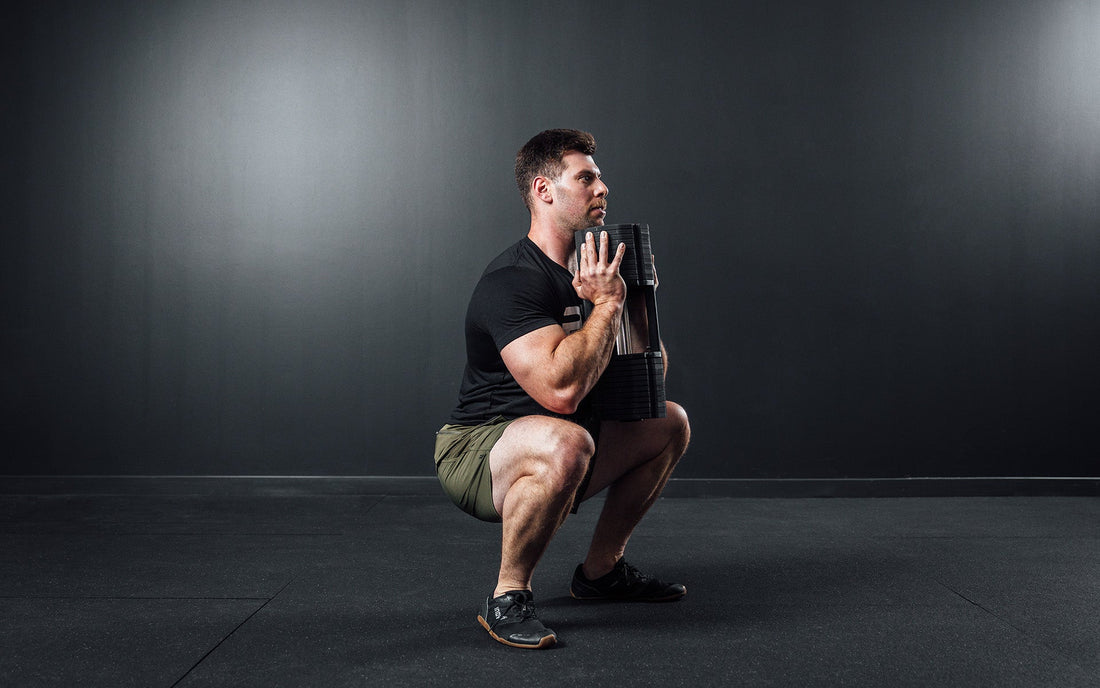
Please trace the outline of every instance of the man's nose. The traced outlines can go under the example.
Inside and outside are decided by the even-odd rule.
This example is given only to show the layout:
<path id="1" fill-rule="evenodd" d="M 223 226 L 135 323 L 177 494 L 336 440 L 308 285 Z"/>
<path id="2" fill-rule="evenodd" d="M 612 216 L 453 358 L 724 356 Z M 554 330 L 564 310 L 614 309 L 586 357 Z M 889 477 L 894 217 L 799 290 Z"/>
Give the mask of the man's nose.
<path id="1" fill-rule="evenodd" d="M 596 191 L 596 196 L 601 197 L 606 197 L 609 193 L 609 187 L 601 180 L 599 180 L 599 185 Z"/>

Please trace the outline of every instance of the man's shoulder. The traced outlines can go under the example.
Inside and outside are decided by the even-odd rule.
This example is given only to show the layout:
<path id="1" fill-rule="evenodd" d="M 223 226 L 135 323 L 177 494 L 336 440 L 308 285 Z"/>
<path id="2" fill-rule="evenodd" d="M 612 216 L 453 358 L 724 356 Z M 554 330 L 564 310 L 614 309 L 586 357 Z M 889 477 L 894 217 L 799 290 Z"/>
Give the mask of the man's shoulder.
<path id="1" fill-rule="evenodd" d="M 562 285 L 558 284 L 552 272 L 540 261 L 541 251 L 530 239 L 525 238 L 506 249 L 489 264 L 476 284 L 471 300 L 471 312 L 477 312 L 495 318 L 497 310 L 508 310 L 517 306 L 522 309 L 533 308 L 555 310 L 562 298 Z"/>
<path id="2" fill-rule="evenodd" d="M 551 286 L 543 273 L 533 266 L 513 263 L 504 263 L 486 270 L 479 280 L 475 288 L 475 296 L 488 294 L 513 295 L 535 291 L 542 291 L 549 290 Z"/>
<path id="3" fill-rule="evenodd" d="M 490 261 L 483 274 L 483 276 L 502 269 L 515 268 L 538 269 L 540 265 L 540 256 L 541 252 L 528 238 L 524 237 L 507 248 Z"/>
<path id="4" fill-rule="evenodd" d="M 547 269 L 542 260 L 542 253 L 535 244 L 525 237 L 507 248 L 492 260 L 485 269 L 480 277 L 476 291 L 492 290 L 497 291 L 501 290 L 508 291 L 534 289 L 540 290 L 550 286 L 547 276 Z"/>

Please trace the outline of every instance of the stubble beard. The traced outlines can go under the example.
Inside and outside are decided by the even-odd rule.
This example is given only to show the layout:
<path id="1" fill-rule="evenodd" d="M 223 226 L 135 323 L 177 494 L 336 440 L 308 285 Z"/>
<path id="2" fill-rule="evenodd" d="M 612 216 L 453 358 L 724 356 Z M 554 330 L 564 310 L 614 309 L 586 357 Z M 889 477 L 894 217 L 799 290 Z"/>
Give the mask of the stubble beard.
<path id="1" fill-rule="evenodd" d="M 563 226 L 571 235 L 577 231 L 588 229 L 594 227 L 605 225 L 605 217 L 592 218 L 591 213 L 591 208 L 582 216 L 577 217 L 572 221 Z"/>
<path id="2" fill-rule="evenodd" d="M 585 229 L 596 226 L 604 226 L 605 224 L 606 215 L 602 215 L 592 219 L 592 212 L 597 209 L 603 209 L 606 213 L 606 204 L 602 204 L 587 209 L 584 218 L 582 219 L 584 226 L 579 229 Z"/>

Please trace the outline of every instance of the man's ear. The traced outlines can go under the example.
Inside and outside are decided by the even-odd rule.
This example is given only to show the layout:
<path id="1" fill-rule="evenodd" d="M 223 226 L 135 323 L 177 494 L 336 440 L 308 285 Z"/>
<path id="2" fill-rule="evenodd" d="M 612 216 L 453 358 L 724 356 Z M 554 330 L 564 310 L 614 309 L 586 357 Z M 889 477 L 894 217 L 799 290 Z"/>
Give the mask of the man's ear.
<path id="1" fill-rule="evenodd" d="M 553 203 L 553 196 L 551 192 L 551 183 L 546 177 L 538 176 L 532 180 L 531 192 L 533 197 L 546 203 Z"/>

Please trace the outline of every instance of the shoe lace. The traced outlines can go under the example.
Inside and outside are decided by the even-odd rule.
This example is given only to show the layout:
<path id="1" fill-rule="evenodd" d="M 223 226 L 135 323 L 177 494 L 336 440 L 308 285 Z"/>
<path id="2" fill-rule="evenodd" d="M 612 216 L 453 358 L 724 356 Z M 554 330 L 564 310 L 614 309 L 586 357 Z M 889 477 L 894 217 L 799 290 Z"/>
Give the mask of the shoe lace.
<path id="1" fill-rule="evenodd" d="M 510 603 L 502 612 L 501 620 L 508 618 L 517 617 L 522 621 L 538 618 L 536 610 L 531 602 L 514 596 L 509 596 Z"/>
<path id="2" fill-rule="evenodd" d="M 625 579 L 629 585 L 635 581 L 643 584 L 647 583 L 651 580 L 651 576 L 645 574 L 629 563 L 625 561 L 621 561 Z"/>

